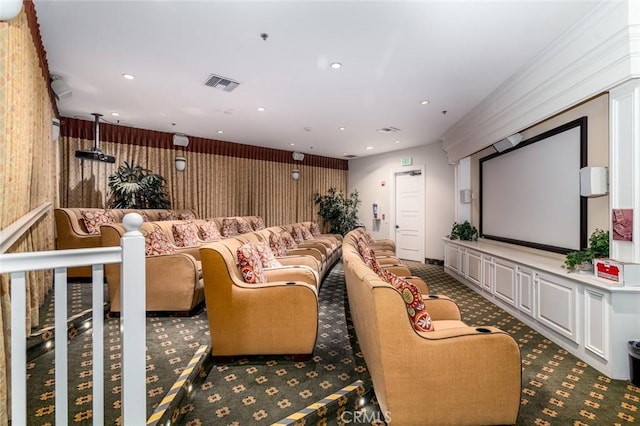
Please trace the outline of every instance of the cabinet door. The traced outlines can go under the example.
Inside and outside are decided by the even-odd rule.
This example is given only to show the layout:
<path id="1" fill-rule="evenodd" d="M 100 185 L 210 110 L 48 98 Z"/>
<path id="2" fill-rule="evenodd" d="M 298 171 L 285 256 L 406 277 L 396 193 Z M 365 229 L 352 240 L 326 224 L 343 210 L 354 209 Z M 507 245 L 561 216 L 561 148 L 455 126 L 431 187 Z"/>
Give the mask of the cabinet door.
<path id="1" fill-rule="evenodd" d="M 551 329 L 579 344 L 579 337 L 577 329 L 577 285 L 573 282 L 554 275 L 543 273 L 539 273 L 538 288 L 535 311 L 536 311 L 536 319 Z"/>
<path id="2" fill-rule="evenodd" d="M 491 294 L 493 294 L 494 282 L 494 273 L 495 269 L 493 261 L 493 258 L 489 256 L 483 255 L 482 259 L 483 267 L 482 284 L 482 288 Z"/>
<path id="3" fill-rule="evenodd" d="M 481 286 L 482 272 L 482 258 L 480 253 L 471 250 L 467 250 L 466 259 L 467 268 L 466 269 L 466 277 L 469 281 L 477 286 Z"/>
<path id="4" fill-rule="evenodd" d="M 445 259 L 445 266 L 453 271 L 458 272 L 460 268 L 459 267 L 459 251 L 458 246 L 453 244 L 447 243 L 445 253 L 446 258 Z"/>
<path id="5" fill-rule="evenodd" d="M 605 360 L 609 360 L 609 308 L 610 304 L 609 299 L 609 295 L 591 288 L 586 288 L 584 296 L 585 334 L 585 348 L 591 352 L 599 356 Z"/>
<path id="6" fill-rule="evenodd" d="M 534 316 L 534 272 L 530 269 L 518 267 L 518 272 L 519 294 L 520 295 L 519 300 L 518 307 L 520 311 L 532 317 Z"/>
<path id="7" fill-rule="evenodd" d="M 495 260 L 495 285 L 494 289 L 496 297 L 515 307 L 517 306 L 517 296 L 516 273 L 516 265 L 502 260 Z"/>

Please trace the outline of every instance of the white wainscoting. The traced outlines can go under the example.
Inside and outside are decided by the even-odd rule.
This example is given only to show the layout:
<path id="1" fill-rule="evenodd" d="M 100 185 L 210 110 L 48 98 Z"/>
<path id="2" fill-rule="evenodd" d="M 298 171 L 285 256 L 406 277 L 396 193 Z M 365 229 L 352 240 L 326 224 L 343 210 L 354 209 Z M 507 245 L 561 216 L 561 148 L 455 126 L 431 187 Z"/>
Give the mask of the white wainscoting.
<path id="1" fill-rule="evenodd" d="M 564 256 L 481 239 L 476 242 L 444 239 L 445 249 L 444 271 L 494 303 L 604 374 L 615 379 L 626 379 L 630 377 L 627 345 L 629 340 L 640 340 L 640 286 L 624 286 L 587 274 L 569 273 L 562 267 Z"/>

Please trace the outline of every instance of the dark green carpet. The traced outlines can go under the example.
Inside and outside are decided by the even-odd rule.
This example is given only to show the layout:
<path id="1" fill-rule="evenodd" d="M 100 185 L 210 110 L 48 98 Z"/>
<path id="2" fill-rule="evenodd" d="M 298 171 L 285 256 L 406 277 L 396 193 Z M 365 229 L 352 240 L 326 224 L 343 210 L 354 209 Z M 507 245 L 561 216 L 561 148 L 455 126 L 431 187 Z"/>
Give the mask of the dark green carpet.
<path id="1" fill-rule="evenodd" d="M 346 424 L 341 419 L 357 424 L 383 425 L 376 413 L 375 398 L 366 407 L 368 421 L 354 421 L 352 413 L 360 394 L 369 390 L 370 380 L 352 333 L 349 316 L 345 312 L 344 274 L 340 262 L 328 276 L 320 291 L 320 319 L 319 336 L 313 359 L 308 362 L 295 362 L 285 357 L 251 357 L 201 370 L 190 398 L 173 407 L 173 424 L 196 425 L 238 425 L 273 424 L 361 380 L 362 387 L 338 398 L 296 421 L 285 424 L 326 425 Z M 602 375 L 468 288 L 445 274 L 441 266 L 407 262 L 414 274 L 423 277 L 429 284 L 433 293 L 445 294 L 453 298 L 461 308 L 463 319 L 468 325 L 495 325 L 511 334 L 520 345 L 523 365 L 523 385 L 518 425 L 623 425 L 640 424 L 640 389 L 626 381 L 614 380 Z M 151 415 L 200 347 L 209 344 L 207 313 L 203 312 L 188 318 L 154 317 L 147 318 L 147 413 Z M 69 348 L 70 424 L 92 424 L 91 399 L 91 344 L 88 333 L 74 332 Z M 53 353 L 47 353 L 28 363 L 28 409 L 32 415 L 29 425 L 54 424 L 54 380 Z M 107 319 L 105 333 L 105 376 L 106 424 L 120 424 L 120 352 L 119 319 Z"/>

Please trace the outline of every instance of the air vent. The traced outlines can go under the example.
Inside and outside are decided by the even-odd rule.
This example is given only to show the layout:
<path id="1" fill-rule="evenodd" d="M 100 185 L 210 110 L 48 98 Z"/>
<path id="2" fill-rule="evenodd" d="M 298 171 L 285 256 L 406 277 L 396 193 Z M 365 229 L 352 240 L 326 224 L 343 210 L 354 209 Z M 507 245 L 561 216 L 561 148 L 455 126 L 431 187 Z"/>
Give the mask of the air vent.
<path id="1" fill-rule="evenodd" d="M 349 159 L 358 157 L 357 155 L 349 154 L 345 155 L 344 154 L 344 158 L 349 158 Z"/>
<path id="2" fill-rule="evenodd" d="M 231 79 L 217 75 L 211 74 L 207 80 L 204 84 L 207 86 L 215 88 L 229 92 L 233 91 L 240 83 Z"/>
<path id="3" fill-rule="evenodd" d="M 395 127 L 389 126 L 391 127 L 385 127 L 377 130 L 378 132 L 383 133 L 395 133 L 400 132 L 400 129 Z"/>

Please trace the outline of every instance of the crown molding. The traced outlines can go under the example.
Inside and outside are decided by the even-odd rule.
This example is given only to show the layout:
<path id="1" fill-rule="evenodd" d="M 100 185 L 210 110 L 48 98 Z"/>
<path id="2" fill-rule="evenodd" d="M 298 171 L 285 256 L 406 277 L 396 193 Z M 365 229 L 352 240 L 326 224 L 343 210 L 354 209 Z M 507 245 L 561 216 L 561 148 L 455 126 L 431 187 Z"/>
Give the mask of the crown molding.
<path id="1" fill-rule="evenodd" d="M 496 142 L 604 92 L 630 79 L 640 77 L 640 22 L 634 22 L 632 0 L 622 2 L 604 2 L 550 45 L 525 66 L 507 80 L 443 135 L 443 146 L 451 164 Z"/>

